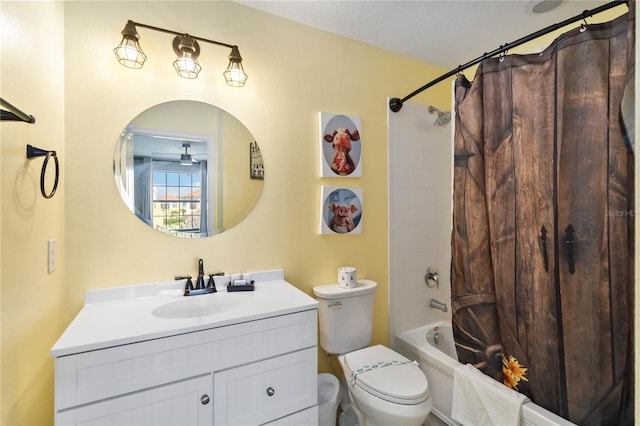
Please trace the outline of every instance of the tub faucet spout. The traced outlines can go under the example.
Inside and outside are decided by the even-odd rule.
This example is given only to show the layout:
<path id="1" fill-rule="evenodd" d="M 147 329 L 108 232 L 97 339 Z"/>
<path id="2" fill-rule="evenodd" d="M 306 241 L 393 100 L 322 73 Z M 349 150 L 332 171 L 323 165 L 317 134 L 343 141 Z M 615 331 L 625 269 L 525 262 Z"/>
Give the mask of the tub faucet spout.
<path id="1" fill-rule="evenodd" d="M 432 308 L 439 309 L 443 311 L 443 312 L 447 312 L 447 305 L 435 299 L 431 299 L 429 305 Z"/>

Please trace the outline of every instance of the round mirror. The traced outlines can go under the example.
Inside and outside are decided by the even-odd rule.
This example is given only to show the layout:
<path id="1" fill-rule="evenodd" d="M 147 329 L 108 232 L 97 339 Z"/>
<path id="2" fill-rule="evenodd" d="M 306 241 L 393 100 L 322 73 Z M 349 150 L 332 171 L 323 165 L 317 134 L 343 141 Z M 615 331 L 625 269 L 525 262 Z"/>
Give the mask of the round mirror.
<path id="1" fill-rule="evenodd" d="M 184 238 L 200 238 L 215 235 L 240 223 L 252 210 L 261 194 L 264 169 L 259 146 L 243 124 L 226 111 L 205 103 L 187 100 L 165 102 L 147 109 L 133 119 L 122 132 L 116 144 L 114 156 L 114 176 L 116 185 L 124 203 L 138 218 L 160 232 Z"/>

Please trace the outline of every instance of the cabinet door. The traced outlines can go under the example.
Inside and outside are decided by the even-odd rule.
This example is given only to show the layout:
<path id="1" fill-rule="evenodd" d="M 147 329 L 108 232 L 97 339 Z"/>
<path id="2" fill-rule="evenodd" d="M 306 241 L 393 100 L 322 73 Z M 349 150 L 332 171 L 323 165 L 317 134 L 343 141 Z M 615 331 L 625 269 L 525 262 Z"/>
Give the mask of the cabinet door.
<path id="1" fill-rule="evenodd" d="M 56 418 L 56 425 L 146 425 L 150 426 L 165 425 L 185 426 L 190 425 L 211 425 L 213 421 L 212 375 L 208 374 L 182 381 L 94 403 L 57 413 Z"/>
<path id="2" fill-rule="evenodd" d="M 256 425 L 265 423 L 317 405 L 317 351 L 314 347 L 304 350 L 227 370 L 214 374 L 214 392 L 216 396 L 214 411 L 215 425 Z"/>
<path id="3" fill-rule="evenodd" d="M 310 408 L 273 421 L 264 425 L 273 426 L 318 426 L 319 415 L 317 406 L 315 406 Z"/>

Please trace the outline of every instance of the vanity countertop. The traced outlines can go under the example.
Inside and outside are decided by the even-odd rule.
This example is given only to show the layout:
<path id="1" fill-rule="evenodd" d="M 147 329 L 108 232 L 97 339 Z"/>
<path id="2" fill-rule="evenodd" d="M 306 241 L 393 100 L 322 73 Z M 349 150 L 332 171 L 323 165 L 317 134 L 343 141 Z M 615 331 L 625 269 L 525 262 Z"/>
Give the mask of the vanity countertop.
<path id="1" fill-rule="evenodd" d="M 86 291 L 84 306 L 51 349 L 51 356 L 58 357 L 132 343 L 209 329 L 317 308 L 319 302 L 285 281 L 283 270 L 252 272 L 252 277 L 255 282 L 255 291 L 241 292 L 248 299 L 226 311 L 212 315 L 189 318 L 164 318 L 153 315 L 153 311 L 170 303 L 188 299 L 226 297 L 226 288 L 218 288 L 218 293 L 186 297 L 182 295 L 185 281 L 151 283 Z"/>

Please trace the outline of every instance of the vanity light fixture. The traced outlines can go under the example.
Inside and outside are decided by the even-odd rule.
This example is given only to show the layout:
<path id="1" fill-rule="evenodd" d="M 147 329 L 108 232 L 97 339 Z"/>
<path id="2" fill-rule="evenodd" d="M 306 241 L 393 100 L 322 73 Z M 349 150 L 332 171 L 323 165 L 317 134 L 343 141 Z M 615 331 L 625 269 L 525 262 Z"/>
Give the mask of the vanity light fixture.
<path id="1" fill-rule="evenodd" d="M 126 67 L 134 69 L 138 69 L 142 67 L 147 58 L 142 50 L 138 41 L 140 37 L 133 22 L 132 21 L 128 21 L 121 33 L 123 37 L 121 43 L 113 50 L 120 64 Z"/>
<path id="2" fill-rule="evenodd" d="M 240 87 L 244 85 L 247 79 L 247 75 L 244 71 L 242 64 L 242 60 L 237 46 L 233 46 L 229 58 L 229 63 L 227 69 L 222 73 L 228 85 L 235 87 Z"/>
<path id="3" fill-rule="evenodd" d="M 123 37 L 119 45 L 113 51 L 120 64 L 129 68 L 138 69 L 142 67 L 147 58 L 139 44 L 139 36 L 136 27 L 144 28 L 175 35 L 172 47 L 178 58 L 172 63 L 179 76 L 184 78 L 193 79 L 197 77 L 202 68 L 197 59 L 200 53 L 199 41 L 230 48 L 229 63 L 223 75 L 228 85 L 235 87 L 243 87 L 248 77 L 243 68 L 238 46 L 220 42 L 140 23 L 129 20 L 121 33 Z"/>
<path id="4" fill-rule="evenodd" d="M 175 69 L 179 76 L 190 79 L 193 79 L 197 77 L 201 69 L 201 67 L 197 60 L 200 52 L 200 48 L 196 40 L 186 34 L 182 36 L 176 36 L 173 41 L 173 48 L 178 57 L 173 63 Z"/>

